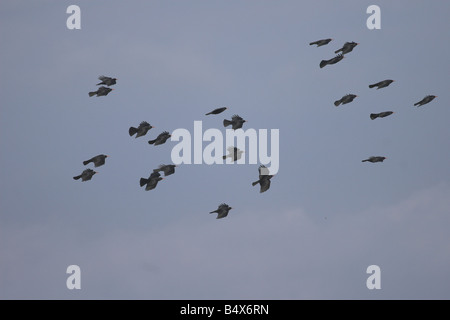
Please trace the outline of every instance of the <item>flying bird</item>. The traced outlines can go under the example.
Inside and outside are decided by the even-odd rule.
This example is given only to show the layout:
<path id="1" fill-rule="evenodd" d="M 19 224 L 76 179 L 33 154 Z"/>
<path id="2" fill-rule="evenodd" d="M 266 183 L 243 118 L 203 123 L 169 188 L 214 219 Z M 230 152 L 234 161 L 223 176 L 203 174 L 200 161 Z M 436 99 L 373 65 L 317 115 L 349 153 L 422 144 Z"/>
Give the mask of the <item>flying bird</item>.
<path id="1" fill-rule="evenodd" d="M 264 165 L 262 165 L 258 168 L 259 174 L 259 180 L 252 183 L 252 186 L 254 186 L 259 183 L 260 185 L 260 193 L 262 193 L 266 191 L 270 188 L 271 181 L 270 179 L 275 175 L 271 175 L 270 176 L 269 171 Z"/>
<path id="2" fill-rule="evenodd" d="M 230 147 L 227 148 L 228 152 L 228 154 L 223 156 L 223 159 L 230 158 L 233 160 L 231 161 L 235 161 L 241 158 L 242 154 L 245 152 L 239 149 L 240 148 L 230 146 Z"/>
<path id="3" fill-rule="evenodd" d="M 105 96 L 109 94 L 113 89 L 102 86 L 96 91 L 90 92 L 89 93 L 89 97 L 91 97 L 95 95 L 97 95 L 97 97 L 101 96 Z"/>
<path id="4" fill-rule="evenodd" d="M 361 161 L 364 162 L 372 162 L 370 163 L 383 162 L 386 158 L 387 157 L 380 156 L 372 156 L 367 159 Z"/>
<path id="5" fill-rule="evenodd" d="M 316 41 L 309 43 L 309 45 L 313 45 L 316 44 L 318 48 L 319 47 L 324 45 L 328 45 L 327 44 L 334 39 L 329 38 L 327 39 L 324 39 Z"/>
<path id="6" fill-rule="evenodd" d="M 388 116 L 394 113 L 395 112 L 389 111 L 384 111 L 386 112 L 376 113 L 372 113 L 370 114 L 370 118 L 373 120 L 377 118 L 383 118 Z"/>
<path id="7" fill-rule="evenodd" d="M 85 169 L 80 175 L 76 176 L 73 177 L 74 180 L 79 180 L 81 178 L 82 181 L 88 181 L 92 179 L 92 178 L 97 172 L 91 169 Z"/>
<path id="8" fill-rule="evenodd" d="M 374 84 L 369 85 L 369 88 L 377 87 L 377 90 L 381 88 L 387 87 L 388 86 L 393 82 L 396 80 L 392 80 L 388 79 L 386 80 L 385 80 L 378 82 Z"/>
<path id="9" fill-rule="evenodd" d="M 334 102 L 334 104 L 336 107 L 340 105 L 341 104 L 346 104 L 351 102 L 358 96 L 354 94 L 347 94 L 340 99 Z"/>
<path id="10" fill-rule="evenodd" d="M 136 134 L 136 138 L 146 135 L 149 130 L 154 127 L 149 124 L 148 122 L 144 121 L 142 121 L 137 128 L 133 127 L 130 127 L 129 130 L 129 135 L 132 136 L 135 134 Z"/>
<path id="11" fill-rule="evenodd" d="M 83 162 L 84 165 L 86 165 L 92 162 L 93 162 L 95 167 L 97 167 L 101 166 L 105 164 L 105 159 L 109 156 L 107 155 L 102 154 L 95 156 L 88 160 L 84 161 Z"/>
<path id="12" fill-rule="evenodd" d="M 109 86 L 117 84 L 116 83 L 117 78 L 113 78 L 105 76 L 101 75 L 103 76 L 99 76 L 98 79 L 102 81 L 96 85 L 105 85 Z"/>
<path id="13" fill-rule="evenodd" d="M 425 97 L 420 101 L 414 104 L 414 106 L 419 106 L 419 107 L 430 102 L 435 98 L 438 96 L 432 95 L 428 95 Z"/>
<path id="14" fill-rule="evenodd" d="M 353 42 L 346 42 L 343 46 L 343 47 L 335 51 L 335 53 L 343 52 L 342 53 L 342 54 L 346 54 L 352 51 L 359 43 Z"/>
<path id="15" fill-rule="evenodd" d="M 215 114 L 219 114 L 226 110 L 228 108 L 226 107 L 222 107 L 220 108 L 214 109 L 214 110 L 210 112 L 205 114 L 206 115 Z"/>
<path id="16" fill-rule="evenodd" d="M 320 63 L 320 68 L 322 68 L 326 66 L 327 65 L 331 64 L 335 64 L 343 59 L 344 57 L 342 54 L 338 54 L 338 55 L 328 60 L 322 60 Z"/>
<path id="17" fill-rule="evenodd" d="M 161 171 L 164 172 L 164 176 L 168 176 L 174 173 L 175 173 L 175 167 L 177 167 L 177 166 L 172 164 L 168 165 L 165 165 L 163 164 L 159 166 L 158 169 L 154 169 L 154 171 L 159 172 Z"/>
<path id="18" fill-rule="evenodd" d="M 220 219 L 226 217 L 231 209 L 233 208 L 224 203 L 223 203 L 219 205 L 217 210 L 210 212 L 210 214 L 213 213 L 218 213 L 216 219 Z"/>
<path id="19" fill-rule="evenodd" d="M 149 140 L 148 142 L 149 144 L 160 145 L 165 143 L 171 136 L 168 131 L 165 131 L 163 132 L 157 136 L 157 138 L 153 140 Z"/>
<path id="20" fill-rule="evenodd" d="M 145 185 L 147 185 L 146 186 L 145 190 L 148 191 L 154 189 L 157 185 L 158 182 L 164 179 L 164 178 L 161 177 L 160 173 L 154 170 L 151 174 L 148 179 L 142 178 L 140 178 L 140 185 L 141 187 Z"/>
<path id="21" fill-rule="evenodd" d="M 241 117 L 237 115 L 233 115 L 231 120 L 224 119 L 223 122 L 224 127 L 226 127 L 230 125 L 232 125 L 232 129 L 235 130 L 241 128 L 246 121 Z"/>

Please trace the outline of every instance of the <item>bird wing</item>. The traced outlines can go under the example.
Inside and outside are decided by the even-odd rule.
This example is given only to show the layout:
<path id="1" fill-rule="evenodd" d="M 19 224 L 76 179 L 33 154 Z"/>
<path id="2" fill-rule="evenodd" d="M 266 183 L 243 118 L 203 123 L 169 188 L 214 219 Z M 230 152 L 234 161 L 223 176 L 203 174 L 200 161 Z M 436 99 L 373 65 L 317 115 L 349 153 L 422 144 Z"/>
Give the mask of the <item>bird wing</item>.
<path id="1" fill-rule="evenodd" d="M 103 81 L 112 80 L 112 78 L 102 75 L 98 77 L 98 79 Z"/>
<path id="2" fill-rule="evenodd" d="M 224 203 L 223 203 L 219 205 L 218 210 L 221 211 L 219 210 L 224 210 L 228 209 L 228 205 Z"/>
<path id="3" fill-rule="evenodd" d="M 149 126 L 149 123 L 145 121 L 142 121 L 139 126 L 141 127 L 148 126 Z"/>
<path id="4" fill-rule="evenodd" d="M 243 118 L 237 115 L 233 115 L 232 117 L 232 121 L 236 122 L 237 121 L 242 121 L 243 119 Z"/>
<path id="5" fill-rule="evenodd" d="M 266 191 L 270 188 L 271 180 L 269 179 L 262 179 L 260 182 L 260 193 L 262 193 Z"/>
<path id="6" fill-rule="evenodd" d="M 259 172 L 259 177 L 260 179 L 265 176 L 269 175 L 269 171 L 267 167 L 263 165 L 261 165 L 258 170 Z"/>

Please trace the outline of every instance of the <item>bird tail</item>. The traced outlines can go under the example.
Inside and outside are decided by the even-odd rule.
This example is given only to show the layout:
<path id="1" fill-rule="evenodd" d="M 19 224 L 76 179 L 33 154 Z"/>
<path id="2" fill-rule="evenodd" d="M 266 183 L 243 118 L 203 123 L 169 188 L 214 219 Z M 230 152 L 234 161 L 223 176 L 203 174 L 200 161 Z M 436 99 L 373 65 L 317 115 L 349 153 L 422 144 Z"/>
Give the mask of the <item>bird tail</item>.
<path id="1" fill-rule="evenodd" d="M 222 158 L 225 160 L 227 157 L 225 154 Z"/>
<path id="2" fill-rule="evenodd" d="M 140 180 L 140 185 L 141 187 L 148 183 L 148 179 L 142 178 Z"/>
<path id="3" fill-rule="evenodd" d="M 97 94 L 96 90 L 95 92 L 89 92 L 89 97 L 91 97 Z"/>
<path id="4" fill-rule="evenodd" d="M 149 140 L 148 143 L 150 144 L 154 144 L 156 141 L 156 139 L 152 140 Z"/>
<path id="5" fill-rule="evenodd" d="M 209 115 L 213 113 L 211 112 L 207 113 L 204 115 Z"/>
<path id="6" fill-rule="evenodd" d="M 129 130 L 129 135 L 132 136 L 138 131 L 138 129 L 134 127 L 130 127 Z"/>
<path id="7" fill-rule="evenodd" d="M 93 161 L 91 160 L 85 160 L 87 161 L 83 161 L 83 165 L 86 165 L 90 163 L 91 162 Z"/>
<path id="8" fill-rule="evenodd" d="M 101 82 L 95 85 L 98 85 L 96 86 L 100 85 L 105 84 L 103 81 Z"/>
<path id="9" fill-rule="evenodd" d="M 75 180 L 77 180 L 81 178 L 82 176 L 83 175 L 79 175 L 72 178 Z"/>
<path id="10" fill-rule="evenodd" d="M 217 210 L 213 211 L 208 213 L 211 213 L 209 214 L 213 213 L 217 213 Z"/>
<path id="11" fill-rule="evenodd" d="M 309 43 L 309 45 L 312 45 L 317 44 L 317 41 Z"/>
<path id="12" fill-rule="evenodd" d="M 253 181 L 252 186 L 253 186 L 257 185 L 259 182 L 259 180 L 254 182 Z"/>
<path id="13" fill-rule="evenodd" d="M 341 49 L 336 50 L 335 52 L 336 54 L 340 52 L 341 51 L 343 51 L 342 47 Z"/>
<path id="14" fill-rule="evenodd" d="M 226 119 L 224 119 L 223 122 L 224 127 L 226 127 L 232 124 L 232 121 L 230 121 Z"/>
<path id="15" fill-rule="evenodd" d="M 371 113 L 370 116 L 371 119 L 373 120 L 377 118 L 378 118 L 378 114 Z"/>
<path id="16" fill-rule="evenodd" d="M 328 64 L 326 60 L 322 60 L 320 63 L 320 68 L 322 68 Z"/>
<path id="17" fill-rule="evenodd" d="M 420 105 L 420 102 L 418 102 L 413 105 L 416 106 Z"/>
<path id="18" fill-rule="evenodd" d="M 372 88 L 376 86 L 375 84 L 371 84 L 373 85 L 369 85 L 369 88 Z"/>
<path id="19" fill-rule="evenodd" d="M 363 162 L 368 162 L 370 160 L 366 159 L 364 160 L 361 161 Z"/>
<path id="20" fill-rule="evenodd" d="M 343 102 L 341 100 L 338 100 L 334 102 L 335 107 L 336 106 L 338 106 Z"/>

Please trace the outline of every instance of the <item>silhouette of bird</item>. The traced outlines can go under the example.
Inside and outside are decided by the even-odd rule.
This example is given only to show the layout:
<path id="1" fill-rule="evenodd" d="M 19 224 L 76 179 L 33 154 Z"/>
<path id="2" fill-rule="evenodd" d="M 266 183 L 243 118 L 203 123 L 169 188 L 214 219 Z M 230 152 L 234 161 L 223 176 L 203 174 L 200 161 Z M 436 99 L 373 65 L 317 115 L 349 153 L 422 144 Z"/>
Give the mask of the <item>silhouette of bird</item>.
<path id="1" fill-rule="evenodd" d="M 90 92 L 89 91 L 89 96 L 91 97 L 95 95 L 97 95 L 97 97 L 101 96 L 105 96 L 109 94 L 113 89 L 102 86 L 96 91 Z"/>
<path id="2" fill-rule="evenodd" d="M 233 160 L 231 161 L 236 161 L 240 159 L 242 155 L 242 153 L 244 153 L 245 152 L 239 149 L 240 148 L 230 146 L 230 147 L 227 148 L 228 152 L 228 154 L 223 156 L 223 159 L 230 158 Z"/>
<path id="3" fill-rule="evenodd" d="M 105 76 L 101 75 L 103 76 L 99 76 L 98 79 L 102 81 L 96 85 L 105 85 L 109 86 L 117 84 L 116 83 L 117 78 L 113 78 Z"/>
<path id="4" fill-rule="evenodd" d="M 109 156 L 107 155 L 102 154 L 95 156 L 88 160 L 84 161 L 83 162 L 84 165 L 86 165 L 92 162 L 93 162 L 95 167 L 97 167 L 101 166 L 105 164 L 105 159 Z"/>
<path id="5" fill-rule="evenodd" d="M 213 213 L 218 213 L 216 219 L 220 219 L 226 217 L 231 209 L 233 208 L 224 203 L 223 203 L 219 205 L 217 210 L 210 212 L 210 214 Z"/>
<path id="6" fill-rule="evenodd" d="M 164 176 L 168 176 L 174 173 L 175 173 L 175 167 L 177 167 L 177 166 L 172 164 L 168 165 L 165 165 L 163 164 L 159 166 L 158 169 L 154 169 L 154 171 L 160 172 L 160 171 L 164 172 Z"/>
<path id="7" fill-rule="evenodd" d="M 346 104 L 351 102 L 358 96 L 354 94 L 347 94 L 340 99 L 334 102 L 334 104 L 336 107 L 340 105 L 341 104 Z"/>
<path id="8" fill-rule="evenodd" d="M 352 51 L 359 43 L 353 42 L 346 42 L 343 46 L 343 47 L 335 51 L 335 53 L 343 52 L 342 53 L 342 54 L 346 54 Z"/>
<path id="9" fill-rule="evenodd" d="M 214 110 L 210 112 L 205 114 L 206 115 L 215 114 L 219 114 L 226 110 L 228 108 L 226 107 L 222 107 L 220 108 L 214 109 Z"/>
<path id="10" fill-rule="evenodd" d="M 384 111 L 386 112 L 376 113 L 372 113 L 370 114 L 370 118 L 373 120 L 377 118 L 383 118 L 388 116 L 394 113 L 395 112 L 389 111 Z"/>
<path id="11" fill-rule="evenodd" d="M 241 117 L 237 115 L 233 115 L 231 120 L 224 119 L 223 122 L 224 127 L 226 127 L 230 125 L 232 125 L 232 129 L 235 130 L 241 128 L 246 121 Z"/>
<path id="12" fill-rule="evenodd" d="M 88 181 L 92 179 L 92 178 L 97 172 L 91 169 L 85 169 L 80 175 L 76 176 L 73 177 L 74 180 L 79 180 L 81 178 L 82 181 Z"/>
<path id="13" fill-rule="evenodd" d="M 154 127 L 149 124 L 148 122 L 144 121 L 142 121 L 137 128 L 133 127 L 130 127 L 129 130 L 129 135 L 132 136 L 135 134 L 136 134 L 136 138 L 146 135 L 149 130 Z"/>
<path id="14" fill-rule="evenodd" d="M 309 45 L 313 45 L 316 44 L 318 48 L 319 47 L 324 45 L 328 45 L 327 44 L 334 39 L 329 38 L 327 39 L 324 39 L 316 41 L 309 43 Z"/>
<path id="15" fill-rule="evenodd" d="M 387 157 L 380 156 L 372 156 L 367 159 L 361 161 L 364 162 L 372 162 L 370 163 L 383 162 L 386 158 Z"/>
<path id="16" fill-rule="evenodd" d="M 369 85 L 369 88 L 377 87 L 377 90 L 381 88 L 387 87 L 388 86 L 393 82 L 396 80 L 392 80 L 388 79 L 386 80 L 385 80 L 378 82 L 374 84 Z"/>
<path id="17" fill-rule="evenodd" d="M 266 191 L 270 188 L 271 181 L 269 180 L 275 175 L 271 175 L 270 176 L 269 171 L 264 165 L 262 165 L 258 168 L 259 174 L 259 180 L 252 183 L 252 186 L 254 186 L 259 183 L 260 185 L 260 193 L 262 193 Z"/>
<path id="18" fill-rule="evenodd" d="M 153 140 L 149 140 L 148 142 L 149 144 L 160 145 L 165 143 L 171 136 L 168 131 L 165 131 L 163 132 L 157 136 L 157 138 Z"/>
<path id="19" fill-rule="evenodd" d="M 345 57 L 341 54 L 340 54 L 336 56 L 335 57 L 328 60 L 322 60 L 320 63 L 320 68 L 322 68 L 326 66 L 327 65 L 331 64 L 335 64 L 343 59 Z"/>
<path id="20" fill-rule="evenodd" d="M 145 185 L 147 185 L 146 186 L 145 190 L 148 191 L 154 189 L 157 185 L 158 182 L 164 179 L 164 178 L 161 177 L 160 173 L 154 170 L 151 174 L 148 179 L 142 178 L 140 178 L 140 185 L 141 187 Z"/>
<path id="21" fill-rule="evenodd" d="M 425 97 L 420 101 L 414 104 L 414 106 L 419 106 L 419 107 L 430 102 L 435 98 L 438 96 L 432 95 L 428 95 Z"/>

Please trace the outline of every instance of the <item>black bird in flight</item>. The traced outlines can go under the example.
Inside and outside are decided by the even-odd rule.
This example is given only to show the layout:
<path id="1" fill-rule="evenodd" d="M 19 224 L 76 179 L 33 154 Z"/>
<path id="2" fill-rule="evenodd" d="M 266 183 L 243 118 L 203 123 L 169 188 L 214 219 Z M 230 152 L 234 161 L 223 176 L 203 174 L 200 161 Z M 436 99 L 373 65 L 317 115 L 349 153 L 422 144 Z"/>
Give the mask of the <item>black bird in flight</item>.
<path id="1" fill-rule="evenodd" d="M 340 54 L 328 60 L 322 60 L 320 63 L 320 68 L 322 68 L 326 66 L 327 65 L 331 64 L 335 64 L 340 61 L 344 58 L 344 55 Z"/>
<path id="2" fill-rule="evenodd" d="M 165 143 L 171 136 L 168 131 L 165 131 L 163 132 L 157 136 L 157 138 L 153 140 L 149 140 L 148 142 L 149 144 L 160 145 Z"/>
<path id="3" fill-rule="evenodd" d="M 172 164 L 168 165 L 165 165 L 163 164 L 159 166 L 158 169 L 154 169 L 154 171 L 159 172 L 161 171 L 164 172 L 164 176 L 168 176 L 174 173 L 175 173 L 175 167 L 177 167 L 177 166 Z"/>
<path id="4" fill-rule="evenodd" d="M 270 188 L 271 181 L 270 179 L 275 175 L 271 175 L 270 176 L 269 171 L 264 165 L 262 165 L 258 168 L 259 174 L 259 180 L 252 183 L 252 186 L 254 186 L 259 183 L 260 185 L 260 193 L 262 193 L 266 191 Z"/>
<path id="5" fill-rule="evenodd" d="M 154 127 L 149 124 L 148 122 L 144 121 L 142 121 L 137 128 L 133 127 L 130 127 L 129 130 L 129 135 L 132 136 L 135 134 L 136 134 L 136 138 L 146 135 L 149 130 Z"/>
<path id="6" fill-rule="evenodd" d="M 98 79 L 102 81 L 96 85 L 105 85 L 109 86 L 117 84 L 116 83 L 117 78 L 113 78 L 105 76 L 101 75 L 103 76 L 99 76 Z"/>
<path id="7" fill-rule="evenodd" d="M 309 43 L 309 45 L 313 45 L 316 44 L 318 48 L 319 47 L 324 45 L 328 45 L 327 44 L 334 39 L 329 38 L 327 39 L 324 39 L 316 41 Z"/>
<path id="8" fill-rule="evenodd" d="M 358 96 L 354 94 L 347 94 L 340 99 L 334 102 L 334 104 L 336 107 L 340 105 L 341 104 L 346 104 L 351 102 Z"/>
<path id="9" fill-rule="evenodd" d="M 88 160 L 84 161 L 83 162 L 84 165 L 86 165 L 92 162 L 93 162 L 95 167 L 97 167 L 101 166 L 105 164 L 105 159 L 109 156 L 107 155 L 102 154 L 95 156 Z"/>
<path id="10" fill-rule="evenodd" d="M 425 97 L 420 101 L 414 104 L 414 106 L 419 106 L 419 107 L 430 102 L 435 98 L 438 96 L 432 95 L 428 95 Z"/>
<path id="11" fill-rule="evenodd" d="M 205 114 L 206 115 L 215 114 L 219 114 L 226 110 L 228 108 L 226 107 L 222 107 L 220 108 L 214 109 L 214 110 L 210 112 Z"/>
<path id="12" fill-rule="evenodd" d="M 245 151 L 240 150 L 239 148 L 230 146 L 230 147 L 227 148 L 228 152 L 228 154 L 223 156 L 223 159 L 230 158 L 234 161 L 235 161 L 239 160 L 244 152 Z"/>
<path id="13" fill-rule="evenodd" d="M 383 88 L 389 86 L 391 83 L 395 81 L 396 80 L 392 80 L 389 79 L 385 80 L 378 82 L 374 84 L 369 85 L 369 88 L 377 87 L 377 89 Z"/>
<path id="14" fill-rule="evenodd" d="M 95 95 L 97 95 L 97 97 L 101 96 L 105 96 L 109 94 L 113 89 L 102 86 L 96 91 L 90 92 L 89 91 L 89 96 L 91 97 Z"/>
<path id="15" fill-rule="evenodd" d="M 343 46 L 343 47 L 335 51 L 335 53 L 343 52 L 342 53 L 342 54 L 346 54 L 352 51 L 359 43 L 353 42 L 346 42 Z"/>
<path id="16" fill-rule="evenodd" d="M 224 119 L 223 122 L 224 127 L 226 127 L 230 125 L 232 125 L 232 129 L 235 130 L 241 128 L 246 121 L 241 117 L 237 115 L 233 115 L 231 120 Z"/>
<path id="17" fill-rule="evenodd" d="M 386 158 L 387 157 L 380 156 L 372 156 L 367 159 L 361 161 L 364 162 L 372 162 L 370 163 L 383 162 Z"/>
<path id="18" fill-rule="evenodd" d="M 377 118 L 383 118 L 388 116 L 394 113 L 395 112 L 389 111 L 384 111 L 386 112 L 376 113 L 372 113 L 370 114 L 370 118 L 373 120 Z"/>
<path id="19" fill-rule="evenodd" d="M 141 187 L 145 185 L 147 185 L 146 186 L 145 190 L 148 191 L 154 189 L 157 185 L 158 182 L 164 179 L 164 178 L 161 177 L 160 173 L 154 170 L 151 174 L 148 179 L 142 178 L 140 178 L 140 185 Z"/>
<path id="20" fill-rule="evenodd" d="M 219 205 L 217 210 L 210 212 L 210 214 L 213 213 L 218 213 L 216 219 L 220 219 L 226 217 L 231 209 L 233 208 L 224 203 L 223 203 Z"/>
<path id="21" fill-rule="evenodd" d="M 81 177 L 82 181 L 87 181 L 92 179 L 92 178 L 97 172 L 91 169 L 86 169 L 79 175 L 72 178 L 75 180 L 79 180 Z"/>

